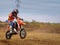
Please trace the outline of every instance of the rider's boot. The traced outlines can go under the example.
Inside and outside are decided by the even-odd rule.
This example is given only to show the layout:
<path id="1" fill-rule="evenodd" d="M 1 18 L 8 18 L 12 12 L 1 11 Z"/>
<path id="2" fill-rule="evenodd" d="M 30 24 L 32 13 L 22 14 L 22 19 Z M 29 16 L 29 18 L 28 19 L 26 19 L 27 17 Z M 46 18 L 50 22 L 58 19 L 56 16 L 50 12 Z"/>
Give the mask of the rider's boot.
<path id="1" fill-rule="evenodd" d="M 12 26 L 10 26 L 10 33 L 12 33 Z"/>

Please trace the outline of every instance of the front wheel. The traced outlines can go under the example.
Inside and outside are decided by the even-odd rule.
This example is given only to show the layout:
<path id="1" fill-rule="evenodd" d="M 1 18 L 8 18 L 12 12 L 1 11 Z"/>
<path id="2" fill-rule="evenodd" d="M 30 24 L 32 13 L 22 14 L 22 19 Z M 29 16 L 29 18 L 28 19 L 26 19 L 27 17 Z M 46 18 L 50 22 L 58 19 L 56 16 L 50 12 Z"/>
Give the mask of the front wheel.
<path id="1" fill-rule="evenodd" d="M 6 35 L 6 39 L 11 39 L 11 35 L 12 36 L 9 30 L 8 32 L 7 30 Z"/>
<path id="2" fill-rule="evenodd" d="M 21 39 L 24 39 L 26 36 L 26 30 L 24 28 L 20 30 L 20 35 Z"/>

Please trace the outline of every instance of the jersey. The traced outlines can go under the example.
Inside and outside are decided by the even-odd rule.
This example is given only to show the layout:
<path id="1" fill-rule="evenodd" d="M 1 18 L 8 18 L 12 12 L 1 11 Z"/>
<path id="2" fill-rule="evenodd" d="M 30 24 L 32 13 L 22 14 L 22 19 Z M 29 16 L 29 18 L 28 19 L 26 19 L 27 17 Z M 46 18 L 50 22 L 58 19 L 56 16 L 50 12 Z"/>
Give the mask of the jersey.
<path id="1" fill-rule="evenodd" d="M 8 20 L 11 21 L 15 20 L 14 19 L 14 17 L 12 13 L 11 12 L 8 16 Z"/>

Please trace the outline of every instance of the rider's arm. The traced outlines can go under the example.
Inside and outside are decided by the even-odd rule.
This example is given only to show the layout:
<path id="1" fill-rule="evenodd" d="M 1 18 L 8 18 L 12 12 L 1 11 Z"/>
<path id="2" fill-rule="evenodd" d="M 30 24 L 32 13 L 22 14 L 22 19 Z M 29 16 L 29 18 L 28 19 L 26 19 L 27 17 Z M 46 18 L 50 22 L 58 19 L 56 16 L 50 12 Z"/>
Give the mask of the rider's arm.
<path id="1" fill-rule="evenodd" d="M 23 20 L 23 19 L 17 16 L 16 19 Z"/>

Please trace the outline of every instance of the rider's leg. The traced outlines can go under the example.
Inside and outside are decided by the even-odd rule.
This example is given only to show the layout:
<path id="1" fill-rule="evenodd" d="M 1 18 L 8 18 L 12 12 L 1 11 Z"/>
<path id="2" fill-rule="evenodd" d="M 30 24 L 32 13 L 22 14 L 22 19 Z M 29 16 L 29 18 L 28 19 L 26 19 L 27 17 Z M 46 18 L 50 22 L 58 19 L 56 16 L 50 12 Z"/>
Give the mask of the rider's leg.
<path id="1" fill-rule="evenodd" d="M 14 22 L 10 21 L 10 33 L 12 33 L 12 29 L 13 23 Z"/>

